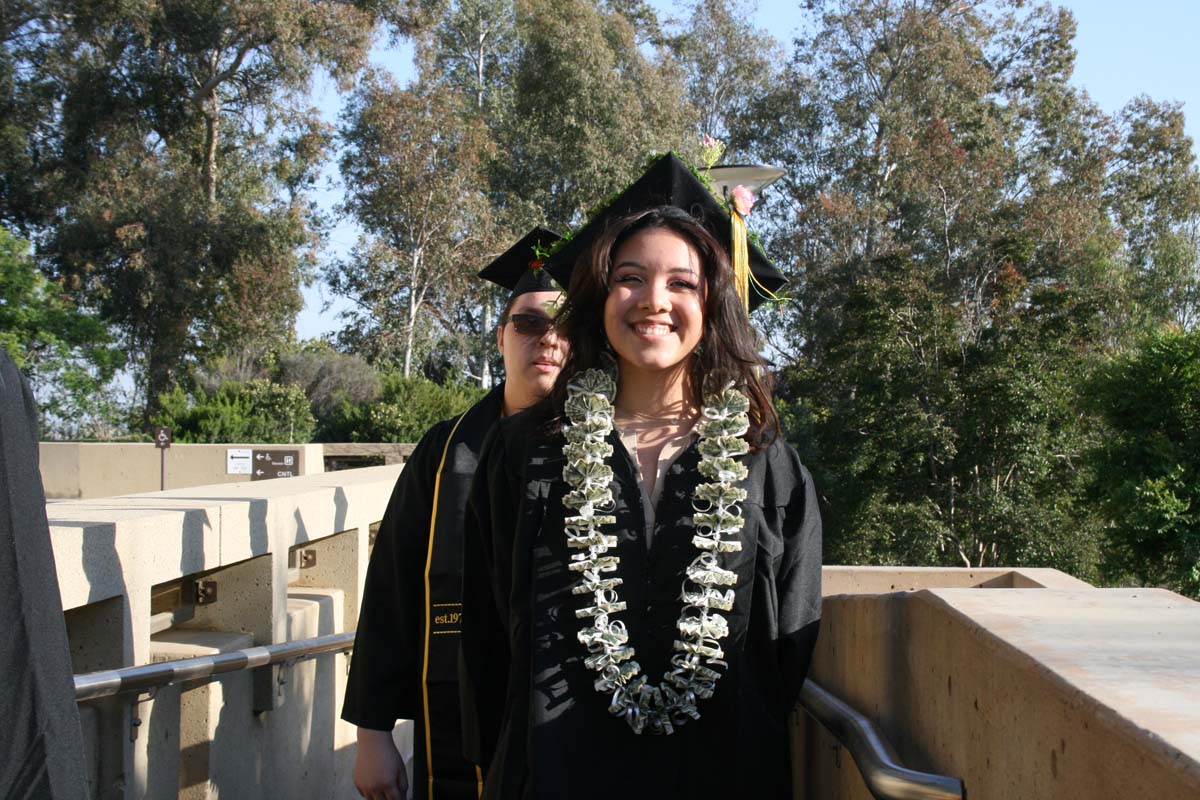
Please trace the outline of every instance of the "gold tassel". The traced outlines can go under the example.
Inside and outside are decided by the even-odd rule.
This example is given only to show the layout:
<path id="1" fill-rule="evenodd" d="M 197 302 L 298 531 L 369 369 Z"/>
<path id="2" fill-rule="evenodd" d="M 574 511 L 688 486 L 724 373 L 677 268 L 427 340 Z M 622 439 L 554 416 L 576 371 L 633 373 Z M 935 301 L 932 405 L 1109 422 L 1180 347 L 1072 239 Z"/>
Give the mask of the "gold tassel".
<path id="1" fill-rule="evenodd" d="M 749 264 L 747 227 L 743 217 L 735 209 L 731 208 L 730 213 L 732 224 L 731 238 L 732 264 L 735 280 L 736 289 L 747 313 L 749 313 L 749 282 L 752 277 Z"/>

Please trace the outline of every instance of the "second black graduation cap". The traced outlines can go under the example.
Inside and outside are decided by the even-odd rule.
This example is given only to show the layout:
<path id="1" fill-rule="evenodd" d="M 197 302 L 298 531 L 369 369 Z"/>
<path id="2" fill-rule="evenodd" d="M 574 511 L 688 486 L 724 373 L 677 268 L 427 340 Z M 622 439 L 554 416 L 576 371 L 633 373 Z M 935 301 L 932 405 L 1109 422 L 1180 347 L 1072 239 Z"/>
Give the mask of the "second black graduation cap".
<path id="1" fill-rule="evenodd" d="M 477 274 L 480 277 L 511 291 L 510 298 L 531 292 L 563 290 L 552 281 L 552 274 L 545 269 L 539 251 L 545 251 L 561 239 L 559 235 L 543 227 L 537 226 Z"/>
<path id="2" fill-rule="evenodd" d="M 657 206 L 672 206 L 681 208 L 706 227 L 730 254 L 732 233 L 730 214 L 684 162 L 672 152 L 653 162 L 646 172 L 589 221 L 556 251 L 547 262 L 546 268 L 563 287 L 568 286 L 571 273 L 579 258 L 586 253 L 605 228 L 619 217 Z M 749 266 L 756 281 L 771 293 L 775 293 L 787 283 L 786 278 L 767 258 L 759 246 L 751 240 L 748 244 Z M 754 286 L 752 281 L 748 291 L 751 310 L 767 299 L 761 289 Z"/>

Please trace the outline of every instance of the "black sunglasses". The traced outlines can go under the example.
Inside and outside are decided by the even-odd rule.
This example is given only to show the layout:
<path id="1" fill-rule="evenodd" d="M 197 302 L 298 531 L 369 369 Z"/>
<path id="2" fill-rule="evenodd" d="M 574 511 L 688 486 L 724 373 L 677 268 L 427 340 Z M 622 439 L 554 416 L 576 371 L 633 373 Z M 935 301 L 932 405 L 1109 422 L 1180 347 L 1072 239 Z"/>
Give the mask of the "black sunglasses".
<path id="1" fill-rule="evenodd" d="M 550 317 L 539 314 L 517 313 L 509 315 L 509 320 L 518 334 L 531 337 L 542 337 L 554 326 L 554 320 Z"/>

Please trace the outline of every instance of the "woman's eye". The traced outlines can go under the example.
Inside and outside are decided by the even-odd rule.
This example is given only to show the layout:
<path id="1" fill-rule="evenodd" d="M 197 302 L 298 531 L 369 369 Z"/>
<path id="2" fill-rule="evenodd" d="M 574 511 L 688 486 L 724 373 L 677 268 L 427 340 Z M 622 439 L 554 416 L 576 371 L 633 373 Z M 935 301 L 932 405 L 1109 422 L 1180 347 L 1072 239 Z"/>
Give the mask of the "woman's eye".
<path id="1" fill-rule="evenodd" d="M 697 290 L 698 286 L 696 283 L 684 280 L 677 280 L 672 283 L 673 286 L 687 290 L 693 291 Z"/>
<path id="2" fill-rule="evenodd" d="M 619 275 L 613 279 L 614 284 L 633 283 L 641 281 L 640 277 L 634 274 L 629 273 L 625 274 Z"/>

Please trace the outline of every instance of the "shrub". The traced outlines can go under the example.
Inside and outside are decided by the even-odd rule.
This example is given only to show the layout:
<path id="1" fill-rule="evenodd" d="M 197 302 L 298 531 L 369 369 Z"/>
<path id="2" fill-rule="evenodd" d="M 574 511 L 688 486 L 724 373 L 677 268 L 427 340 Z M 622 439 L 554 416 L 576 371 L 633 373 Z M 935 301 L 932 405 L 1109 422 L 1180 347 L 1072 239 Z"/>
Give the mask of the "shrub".
<path id="1" fill-rule="evenodd" d="M 486 390 L 470 385 L 454 383 L 438 384 L 421 377 L 405 378 L 398 373 L 387 373 L 382 376 L 380 397 L 376 402 L 354 404 L 344 399 L 320 420 L 317 440 L 327 442 L 416 442 L 435 423 L 462 413 L 486 394 Z"/>
<path id="2" fill-rule="evenodd" d="M 1166 331 L 1151 338 L 1138 350 L 1107 365 L 1094 377 L 1090 393 L 1091 403 L 1110 428 L 1110 434 L 1090 455 L 1093 476 L 1091 488 L 1109 520 L 1104 568 L 1111 580 L 1164 586 L 1200 598 L 1200 330 L 1188 332 Z"/>
<path id="3" fill-rule="evenodd" d="M 190 396 L 180 388 L 160 396 L 162 409 L 154 423 L 172 428 L 175 441 L 201 443 L 306 443 L 311 441 L 316 428 L 316 421 L 309 409 L 309 403 L 302 389 L 296 386 L 275 384 L 260 378 L 246 382 L 226 381 L 212 395 L 199 388 Z"/>

